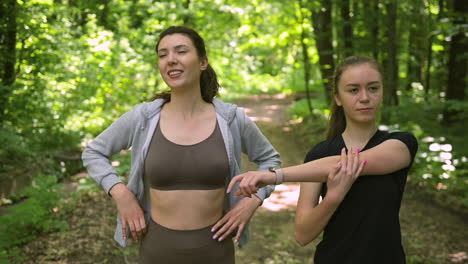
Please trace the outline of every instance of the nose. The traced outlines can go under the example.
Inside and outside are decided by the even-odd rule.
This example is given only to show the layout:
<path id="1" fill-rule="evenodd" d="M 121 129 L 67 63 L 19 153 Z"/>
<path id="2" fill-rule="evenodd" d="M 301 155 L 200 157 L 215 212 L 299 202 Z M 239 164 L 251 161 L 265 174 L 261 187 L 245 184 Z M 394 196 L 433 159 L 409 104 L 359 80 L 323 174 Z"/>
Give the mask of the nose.
<path id="1" fill-rule="evenodd" d="M 169 65 L 172 65 L 177 64 L 177 59 L 174 53 L 170 52 L 167 56 L 168 61 L 167 59 L 167 61 Z"/>
<path id="2" fill-rule="evenodd" d="M 360 101 L 363 102 L 368 102 L 369 100 L 369 93 L 367 89 L 363 89 L 360 95 Z"/>

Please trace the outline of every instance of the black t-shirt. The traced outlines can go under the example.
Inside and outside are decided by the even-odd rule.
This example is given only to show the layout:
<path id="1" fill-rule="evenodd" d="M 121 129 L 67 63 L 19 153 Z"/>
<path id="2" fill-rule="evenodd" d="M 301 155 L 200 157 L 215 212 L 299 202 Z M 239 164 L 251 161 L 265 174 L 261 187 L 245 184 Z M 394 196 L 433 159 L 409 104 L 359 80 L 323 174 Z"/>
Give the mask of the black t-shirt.
<path id="1" fill-rule="evenodd" d="M 399 210 L 408 173 L 418 148 L 418 142 L 412 134 L 401 132 L 390 133 L 378 130 L 369 141 L 363 151 L 378 145 L 386 140 L 395 139 L 402 141 L 409 149 L 411 156 L 411 164 L 407 167 L 386 175 L 366 175 L 357 179 L 329 221 L 324 230 L 323 239 L 317 246 L 314 260 L 314 264 L 386 264 L 397 264 L 406 263 L 404 251 L 402 245 L 399 218 Z M 332 139 L 324 141 L 318 144 L 306 155 L 305 162 L 329 156 L 340 155 L 342 148 L 346 146 L 341 135 Z M 322 196 L 326 195 L 326 182 L 322 189 Z"/>

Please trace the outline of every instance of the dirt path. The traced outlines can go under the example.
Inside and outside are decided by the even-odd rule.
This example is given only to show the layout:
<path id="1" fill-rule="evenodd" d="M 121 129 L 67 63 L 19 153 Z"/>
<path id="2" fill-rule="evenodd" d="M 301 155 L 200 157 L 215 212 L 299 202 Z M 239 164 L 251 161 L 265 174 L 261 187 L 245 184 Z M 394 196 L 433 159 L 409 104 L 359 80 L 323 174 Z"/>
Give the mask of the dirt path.
<path id="1" fill-rule="evenodd" d="M 137 245 L 122 249 L 113 242 L 115 208 L 111 201 L 100 191 L 95 194 L 84 196 L 79 202 L 73 214 L 68 217 L 69 231 L 45 235 L 23 247 L 20 251 L 31 258 L 23 263 L 137 263 Z M 466 256 L 468 249 L 468 227 L 466 218 L 436 205 L 409 186 L 405 194 L 401 212 L 401 223 L 405 247 L 409 264 L 436 263 L 468 263 Z M 312 263 L 316 241 L 304 248 L 298 247 L 294 240 L 294 211 L 298 195 L 299 184 L 286 184 L 279 186 L 252 219 L 250 243 L 241 250 L 236 251 L 236 264 L 273 264 Z M 238 105 L 242 106 L 257 123 L 263 132 L 282 155 L 283 166 L 287 166 L 302 163 L 305 153 L 311 147 L 300 133 L 294 127 L 288 119 L 284 111 L 291 104 L 291 99 L 272 96 L 257 96 L 246 100 L 238 101 Z M 245 165 L 244 170 L 255 169 L 253 165 Z"/>

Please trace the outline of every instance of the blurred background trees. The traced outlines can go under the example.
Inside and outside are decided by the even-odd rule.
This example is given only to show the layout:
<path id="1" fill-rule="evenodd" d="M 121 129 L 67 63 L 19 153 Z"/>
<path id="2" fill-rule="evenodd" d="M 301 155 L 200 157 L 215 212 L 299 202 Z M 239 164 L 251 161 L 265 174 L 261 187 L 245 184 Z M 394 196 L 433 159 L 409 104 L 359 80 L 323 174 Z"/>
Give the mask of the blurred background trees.
<path id="1" fill-rule="evenodd" d="M 415 133 L 421 144 L 412 180 L 433 190 L 453 194 L 465 208 L 468 204 L 467 159 L 468 145 L 464 139 L 468 105 L 466 101 L 467 67 L 467 6 L 463 0 L 421 0 L 407 1 L 385 0 L 298 0 L 294 1 L 188 0 L 161 1 L 151 0 L 3 0 L 0 5 L 0 139 L 2 146 L 0 153 L 0 185 L 5 186 L 18 179 L 17 175 L 34 177 L 38 172 L 63 171 L 63 160 L 78 160 L 80 147 L 89 139 L 95 136 L 119 116 L 137 103 L 150 100 L 154 94 L 166 88 L 157 72 L 157 57 L 154 50 L 158 33 L 170 25 L 187 25 L 198 30 L 207 43 L 210 62 L 219 75 L 222 87 L 220 97 L 228 101 L 248 94 L 271 93 L 297 94 L 298 101 L 292 110 L 293 115 L 306 118 L 317 115 L 327 118 L 330 95 L 329 79 L 337 62 L 352 54 L 374 56 L 385 68 L 385 100 L 381 123 L 391 129 L 401 129 Z M 4 189 L 1 197 L 7 197 L 11 191 Z"/>

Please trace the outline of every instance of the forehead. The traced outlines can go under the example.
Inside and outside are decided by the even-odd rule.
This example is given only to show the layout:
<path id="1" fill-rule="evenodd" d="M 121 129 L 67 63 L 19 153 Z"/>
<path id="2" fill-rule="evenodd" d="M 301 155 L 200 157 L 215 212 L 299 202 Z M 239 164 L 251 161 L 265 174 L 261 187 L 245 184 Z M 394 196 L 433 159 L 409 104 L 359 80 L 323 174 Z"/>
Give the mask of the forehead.
<path id="1" fill-rule="evenodd" d="M 350 82 L 363 83 L 378 81 L 381 82 L 381 76 L 378 70 L 374 68 L 371 64 L 365 63 L 361 64 L 348 66 L 344 71 L 343 71 L 340 79 L 340 83 L 346 83 Z"/>
<path id="2" fill-rule="evenodd" d="M 170 49 L 178 46 L 185 45 L 183 46 L 193 47 L 193 45 L 192 41 L 189 37 L 184 34 L 178 33 L 174 33 L 176 34 L 167 35 L 162 38 L 159 44 L 158 49 L 158 50 L 165 49 Z"/>

